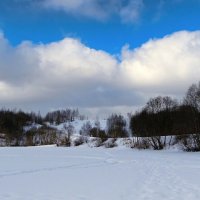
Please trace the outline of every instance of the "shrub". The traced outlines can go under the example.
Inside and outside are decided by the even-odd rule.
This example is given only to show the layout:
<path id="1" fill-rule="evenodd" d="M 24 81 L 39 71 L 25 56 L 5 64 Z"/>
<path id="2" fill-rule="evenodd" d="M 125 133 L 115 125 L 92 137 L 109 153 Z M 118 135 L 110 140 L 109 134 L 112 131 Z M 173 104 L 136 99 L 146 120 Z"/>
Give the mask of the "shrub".
<path id="1" fill-rule="evenodd" d="M 114 138 L 110 138 L 108 139 L 104 142 L 104 146 L 107 148 L 112 148 L 117 146 L 116 141 L 116 139 Z"/>
<path id="2" fill-rule="evenodd" d="M 150 149 L 151 147 L 150 143 L 148 139 L 149 138 L 137 138 L 137 140 L 133 142 L 133 146 L 130 148 L 144 149 Z"/>
<path id="3" fill-rule="evenodd" d="M 176 140 L 178 144 L 179 143 L 181 146 L 183 150 L 188 151 L 200 151 L 200 134 L 191 134 L 189 135 L 182 135 L 176 136 Z"/>
<path id="4" fill-rule="evenodd" d="M 101 138 L 91 138 L 89 144 L 88 142 L 88 146 L 93 147 L 98 147 L 102 146 L 103 142 L 102 142 Z"/>
<path id="5" fill-rule="evenodd" d="M 102 141 L 103 142 L 107 140 L 108 138 L 108 136 L 107 136 L 105 131 L 97 128 L 95 127 L 91 129 L 90 132 L 90 136 L 92 137 L 96 137 L 101 139 Z"/>
<path id="6" fill-rule="evenodd" d="M 82 136 L 77 137 L 74 141 L 73 140 L 74 146 L 78 146 L 84 144 L 85 140 L 86 139 Z"/>
<path id="7" fill-rule="evenodd" d="M 67 136 L 66 135 L 64 142 L 65 146 L 70 147 L 71 145 L 71 138 Z"/>

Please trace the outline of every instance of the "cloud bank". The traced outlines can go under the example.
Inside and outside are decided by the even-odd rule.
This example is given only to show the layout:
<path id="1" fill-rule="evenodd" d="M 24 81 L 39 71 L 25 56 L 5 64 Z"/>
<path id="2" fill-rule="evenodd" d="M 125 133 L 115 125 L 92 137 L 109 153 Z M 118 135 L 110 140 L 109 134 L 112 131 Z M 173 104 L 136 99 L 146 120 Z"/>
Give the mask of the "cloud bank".
<path id="1" fill-rule="evenodd" d="M 148 41 L 140 47 L 135 49 L 130 49 L 126 46 L 122 48 L 121 56 L 120 60 L 116 57 L 104 51 L 93 49 L 85 45 L 79 40 L 70 38 L 66 38 L 60 41 L 47 44 L 35 44 L 25 41 L 16 47 L 11 46 L 3 34 L 0 35 L 0 105 L 3 106 L 27 108 L 30 110 L 36 108 L 46 111 L 52 108 L 67 107 L 79 107 L 97 112 L 97 110 L 107 110 L 123 108 L 127 110 L 140 105 L 148 98 L 155 95 L 169 95 L 178 96 L 183 95 L 187 88 L 193 83 L 199 81 L 200 67 L 200 31 L 191 32 L 187 31 L 182 31 L 171 34 L 159 39 L 152 39 Z"/>

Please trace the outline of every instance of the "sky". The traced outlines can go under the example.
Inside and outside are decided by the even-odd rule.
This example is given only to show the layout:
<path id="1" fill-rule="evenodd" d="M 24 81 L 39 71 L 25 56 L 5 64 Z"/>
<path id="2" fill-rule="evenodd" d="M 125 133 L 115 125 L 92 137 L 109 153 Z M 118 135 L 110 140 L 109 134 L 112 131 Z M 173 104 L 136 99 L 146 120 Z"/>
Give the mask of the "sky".
<path id="1" fill-rule="evenodd" d="M 79 108 L 82 113 L 91 116 L 105 116 L 112 113 L 122 113 L 133 112 L 143 106 L 148 99 L 160 95 L 168 95 L 174 98 L 182 98 L 190 85 L 200 81 L 200 0 L 67 0 L 7 0 L 0 2 L 0 107 L 22 109 L 26 111 L 40 111 L 44 113 L 51 110 L 66 108 Z"/>

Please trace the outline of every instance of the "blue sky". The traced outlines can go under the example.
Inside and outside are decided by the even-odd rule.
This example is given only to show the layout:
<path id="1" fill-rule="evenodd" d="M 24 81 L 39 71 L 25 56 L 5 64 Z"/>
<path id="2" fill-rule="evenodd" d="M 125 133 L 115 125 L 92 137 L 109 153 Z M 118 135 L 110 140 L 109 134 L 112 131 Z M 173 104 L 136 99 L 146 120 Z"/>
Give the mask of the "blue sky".
<path id="1" fill-rule="evenodd" d="M 56 9 L 43 7 L 41 0 L 36 1 L 30 0 L 8 0 L 6 1 L 1 1 L 0 6 L 1 10 L 0 15 L 0 28 L 4 33 L 11 44 L 16 45 L 25 40 L 29 40 L 35 43 L 47 43 L 59 40 L 65 37 L 71 37 L 80 38 L 83 43 L 93 48 L 105 50 L 111 53 L 119 53 L 123 45 L 127 43 L 133 48 L 137 47 L 152 38 L 159 38 L 180 30 L 198 30 L 200 27 L 200 21 L 198 20 L 200 17 L 200 0 L 148 0 L 138 1 L 143 3 L 137 19 L 124 22 L 117 13 L 109 13 L 106 19 L 102 18 L 98 19 L 97 17 L 84 14 L 81 16 L 81 10 L 77 10 L 72 13 L 61 8 Z M 113 5 L 115 1 L 109 5 L 108 1 L 99 0 L 98 2 L 104 2 L 104 4 L 108 4 L 108 10 L 112 10 Z M 130 4 L 131 1 L 126 1 L 122 0 L 124 6 Z"/>
<path id="2" fill-rule="evenodd" d="M 0 91 L 3 95 L 0 99 L 0 105 L 8 107 L 17 107 L 28 110 L 46 110 L 67 107 L 81 107 L 85 113 L 104 113 L 118 111 L 122 113 L 136 109 L 145 103 L 149 97 L 157 95 L 170 95 L 174 97 L 182 97 L 187 87 L 195 81 L 199 81 L 198 77 L 194 71 L 198 72 L 200 65 L 197 52 L 200 48 L 200 19 L 200 0 L 69 0 L 8 0 L 0 2 L 0 29 L 2 33 L 0 41 Z M 71 76 L 75 80 L 81 80 L 76 82 L 71 80 Z M 169 71 L 174 71 L 172 76 Z M 45 71 L 46 75 L 41 75 Z"/>

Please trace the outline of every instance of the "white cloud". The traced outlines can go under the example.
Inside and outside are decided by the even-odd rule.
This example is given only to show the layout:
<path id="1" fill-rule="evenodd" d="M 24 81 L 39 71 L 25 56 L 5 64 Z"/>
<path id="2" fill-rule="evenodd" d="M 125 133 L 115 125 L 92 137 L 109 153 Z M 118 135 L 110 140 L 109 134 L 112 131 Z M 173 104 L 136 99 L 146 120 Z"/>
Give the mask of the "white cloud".
<path id="1" fill-rule="evenodd" d="M 129 108 L 132 106 L 138 106 L 144 103 L 144 100 L 150 96 L 161 94 L 178 96 L 183 95 L 190 84 L 199 81 L 200 67 L 200 31 L 192 32 L 182 31 L 167 36 L 163 38 L 150 40 L 138 48 L 132 50 L 127 47 L 123 48 L 120 62 L 113 56 L 104 51 L 92 49 L 86 46 L 78 40 L 70 38 L 66 38 L 60 41 L 48 44 L 35 45 L 30 42 L 24 42 L 20 45 L 13 48 L 1 33 L 0 35 L 0 102 L 1 106 L 19 107 L 31 109 L 36 107 L 45 110 L 58 107 L 65 107 L 70 106 L 86 108 L 90 111 L 115 110 L 120 110 L 117 108 Z"/>
<path id="2" fill-rule="evenodd" d="M 122 22 L 127 23 L 137 23 L 140 18 L 141 12 L 144 6 L 143 0 L 132 0 L 134 1 L 130 1 L 127 6 L 121 7 L 120 11 L 120 15 Z"/>
<path id="3" fill-rule="evenodd" d="M 104 20 L 112 16 L 113 15 L 119 15 L 119 18 L 120 16 L 122 22 L 129 23 L 129 22 L 134 23 L 138 21 L 140 17 L 141 12 L 144 5 L 142 0 L 127 0 L 129 1 L 121 0 L 123 1 L 115 0 L 63 0 L 44 0 L 42 4 L 47 8 L 49 8 L 57 10 L 62 10 L 69 14 L 71 14 L 75 16 L 83 16 L 99 20 Z"/>
<path id="4" fill-rule="evenodd" d="M 34 45 L 29 42 L 24 42 L 20 45 L 14 48 L 8 42 L 3 36 L 1 36 L 0 45 L 0 90 L 1 94 L 0 98 L 0 102 L 3 106 L 8 103 L 17 102 L 20 104 L 27 103 L 31 104 L 37 101 L 45 101 L 53 106 L 87 106 L 91 105 L 104 104 L 107 102 L 106 98 L 108 98 L 111 102 L 111 98 L 101 96 L 106 95 L 115 88 L 115 84 L 117 78 L 113 80 L 113 76 L 116 76 L 118 63 L 114 57 L 103 51 L 89 48 L 84 45 L 78 40 L 70 38 L 66 38 L 61 41 L 52 43 L 45 45 Z"/>
<path id="5" fill-rule="evenodd" d="M 155 91 L 162 93 L 170 93 L 174 94 L 181 93 L 193 82 L 199 81 L 200 65 L 200 31 L 192 32 L 185 31 L 181 31 L 165 37 L 161 39 L 155 39 L 151 40 L 144 44 L 139 48 L 134 50 L 124 49 L 122 53 L 123 57 L 121 65 L 122 72 L 127 79 L 127 83 L 144 91 L 146 90 Z"/>
<path id="6" fill-rule="evenodd" d="M 84 16 L 93 18 L 101 20 L 102 19 L 106 19 L 109 14 L 103 9 L 98 0 L 72 0 L 74 1 L 68 0 L 44 0 L 43 4 L 46 8 L 50 8 L 58 10 L 62 10 L 68 13 L 68 14 L 72 14 L 76 16 Z"/>

